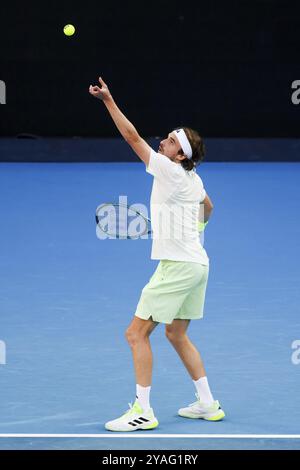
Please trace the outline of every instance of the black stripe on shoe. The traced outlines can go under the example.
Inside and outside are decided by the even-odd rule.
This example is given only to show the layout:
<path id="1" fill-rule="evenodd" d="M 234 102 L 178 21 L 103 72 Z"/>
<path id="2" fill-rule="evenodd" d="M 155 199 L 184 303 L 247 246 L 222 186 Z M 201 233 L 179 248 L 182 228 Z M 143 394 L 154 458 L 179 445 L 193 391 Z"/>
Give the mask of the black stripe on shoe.
<path id="1" fill-rule="evenodd" d="M 141 424 L 149 422 L 149 420 L 145 418 L 141 417 L 137 418 L 139 419 L 132 420 L 134 421 L 127 423 L 130 424 L 132 426 L 137 426 L 137 424 Z"/>

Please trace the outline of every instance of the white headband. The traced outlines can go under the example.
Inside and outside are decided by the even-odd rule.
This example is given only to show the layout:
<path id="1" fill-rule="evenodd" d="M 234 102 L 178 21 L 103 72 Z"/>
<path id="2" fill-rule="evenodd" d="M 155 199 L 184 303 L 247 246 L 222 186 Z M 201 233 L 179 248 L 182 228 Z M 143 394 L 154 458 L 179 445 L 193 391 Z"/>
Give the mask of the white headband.
<path id="1" fill-rule="evenodd" d="M 182 129 L 183 128 L 172 131 L 175 133 L 178 140 L 185 155 L 190 159 L 192 158 L 192 149 L 189 141 L 186 135 L 184 130 Z"/>

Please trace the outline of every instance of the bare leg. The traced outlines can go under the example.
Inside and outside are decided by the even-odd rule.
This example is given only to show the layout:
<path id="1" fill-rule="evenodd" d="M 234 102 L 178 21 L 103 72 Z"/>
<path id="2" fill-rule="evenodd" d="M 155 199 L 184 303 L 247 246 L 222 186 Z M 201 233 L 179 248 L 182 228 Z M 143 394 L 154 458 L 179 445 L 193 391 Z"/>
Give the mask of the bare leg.
<path id="1" fill-rule="evenodd" d="M 201 377 L 205 377 L 206 373 L 204 367 L 200 354 L 188 337 L 186 333 L 190 320 L 174 320 L 171 325 L 166 325 L 166 335 L 170 342 L 177 352 L 189 373 L 192 379 L 196 381 Z"/>
<path id="2" fill-rule="evenodd" d="M 126 337 L 132 352 L 136 379 L 136 383 L 144 387 L 147 387 L 151 385 L 152 377 L 152 367 L 153 363 L 152 354 L 149 337 L 152 332 L 158 323 L 152 321 L 151 319 L 147 320 L 143 320 L 135 316 L 126 332 Z"/>

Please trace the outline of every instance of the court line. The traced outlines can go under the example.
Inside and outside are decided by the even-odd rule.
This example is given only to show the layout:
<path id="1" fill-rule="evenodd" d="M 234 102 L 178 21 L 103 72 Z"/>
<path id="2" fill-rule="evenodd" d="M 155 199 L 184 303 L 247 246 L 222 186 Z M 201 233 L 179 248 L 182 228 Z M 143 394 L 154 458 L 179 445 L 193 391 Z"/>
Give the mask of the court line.
<path id="1" fill-rule="evenodd" d="M 149 434 L 151 433 L 143 434 L 122 433 L 118 434 L 117 433 L 109 434 L 110 433 L 102 434 L 32 434 L 11 433 L 7 434 L 0 434 L 0 438 L 105 438 L 142 438 L 147 439 L 152 438 L 185 439 L 300 439 L 300 434 Z"/>

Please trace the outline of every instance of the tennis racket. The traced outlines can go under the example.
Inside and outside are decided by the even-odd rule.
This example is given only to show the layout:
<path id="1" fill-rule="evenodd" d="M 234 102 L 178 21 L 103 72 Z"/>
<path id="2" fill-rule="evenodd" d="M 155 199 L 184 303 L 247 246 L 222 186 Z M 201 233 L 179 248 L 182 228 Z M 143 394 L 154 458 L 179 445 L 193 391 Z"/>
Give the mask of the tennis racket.
<path id="1" fill-rule="evenodd" d="M 149 236 L 152 232 L 150 219 L 134 207 L 134 205 L 130 206 L 123 204 L 111 202 L 113 203 L 106 203 L 102 204 L 97 207 L 95 216 L 97 227 L 99 231 L 100 238 L 135 239 Z"/>

